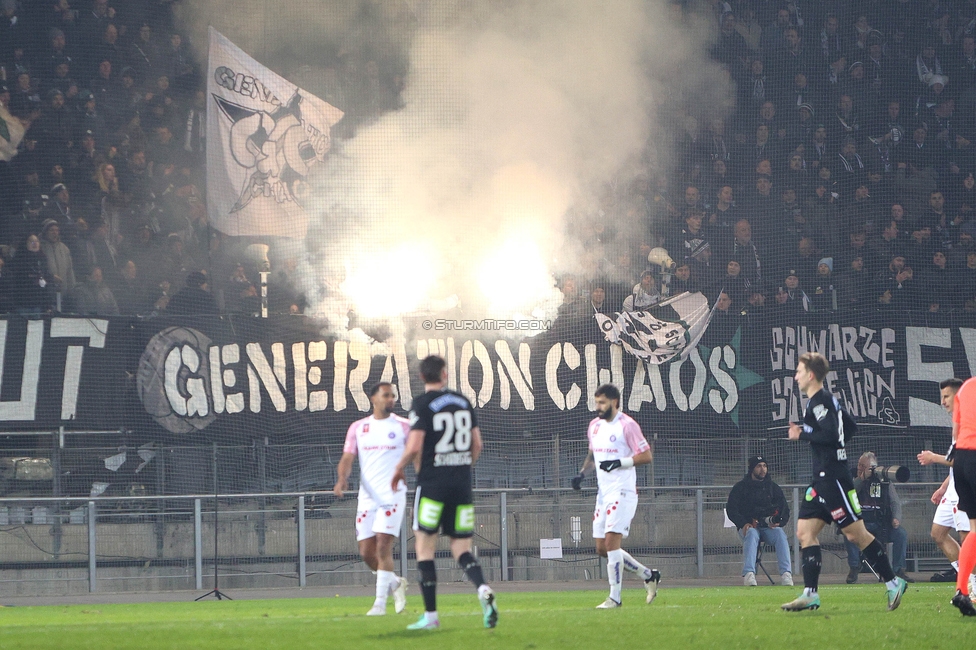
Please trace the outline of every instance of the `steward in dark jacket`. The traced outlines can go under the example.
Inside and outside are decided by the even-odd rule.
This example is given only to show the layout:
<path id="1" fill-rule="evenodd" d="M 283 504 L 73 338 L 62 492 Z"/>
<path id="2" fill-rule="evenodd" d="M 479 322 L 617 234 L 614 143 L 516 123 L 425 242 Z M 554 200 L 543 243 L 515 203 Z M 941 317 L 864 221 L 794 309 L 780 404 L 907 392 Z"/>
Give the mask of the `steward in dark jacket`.
<path id="1" fill-rule="evenodd" d="M 729 495 L 726 508 L 729 519 L 740 529 L 747 524 L 762 528 L 768 527 L 770 523 L 785 527 L 790 517 L 790 511 L 783 490 L 766 474 L 757 479 L 756 465 L 766 462 L 757 456 L 750 459 L 748 472 L 743 479 L 734 485 Z"/>

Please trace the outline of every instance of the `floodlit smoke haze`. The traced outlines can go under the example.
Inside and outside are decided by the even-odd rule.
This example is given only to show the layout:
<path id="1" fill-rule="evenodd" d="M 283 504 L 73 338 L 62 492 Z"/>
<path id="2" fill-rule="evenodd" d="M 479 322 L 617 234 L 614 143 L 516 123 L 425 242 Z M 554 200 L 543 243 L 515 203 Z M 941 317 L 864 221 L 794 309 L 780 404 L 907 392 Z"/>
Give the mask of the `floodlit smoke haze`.
<path id="1" fill-rule="evenodd" d="M 305 65 L 304 76 L 315 79 L 317 62 L 300 58 L 321 51 L 323 41 L 334 40 L 336 52 L 350 47 L 350 34 L 379 40 L 372 45 L 388 60 L 404 60 L 405 80 L 401 109 L 383 114 L 337 146 L 315 182 L 312 221 L 303 276 L 312 314 L 328 317 L 335 328 L 347 307 L 370 318 L 440 307 L 442 300 L 456 294 L 465 317 L 529 315 L 552 318 L 561 299 L 554 277 L 567 272 L 583 273 L 578 220 L 598 220 L 599 198 L 608 188 L 630 182 L 649 142 L 655 142 L 655 107 L 693 88 L 711 87 L 719 107 L 728 91 L 705 59 L 703 43 L 686 19 L 680 25 L 665 2 L 430 2 L 378 3 L 191 0 L 182 11 L 203 31 L 207 21 L 267 65 L 286 74 Z M 629 243 L 640 243 L 648 223 L 613 223 L 614 229 Z M 287 38 L 288 48 L 271 49 L 266 38 Z M 385 26 L 382 30 L 365 29 L 361 21 Z M 239 16 L 258 16 L 253 25 Z"/>

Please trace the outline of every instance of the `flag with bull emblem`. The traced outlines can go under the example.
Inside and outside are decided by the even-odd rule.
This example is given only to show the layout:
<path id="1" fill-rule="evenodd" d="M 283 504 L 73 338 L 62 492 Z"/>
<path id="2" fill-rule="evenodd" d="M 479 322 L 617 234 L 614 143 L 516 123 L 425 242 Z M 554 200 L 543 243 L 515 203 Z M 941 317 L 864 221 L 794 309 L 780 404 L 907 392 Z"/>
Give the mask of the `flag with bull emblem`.
<path id="1" fill-rule="evenodd" d="M 598 313 L 594 315 L 607 341 L 616 344 L 621 344 L 627 352 L 648 363 L 657 365 L 666 363 L 677 357 L 684 358 L 694 350 L 709 324 L 714 310 L 709 308 L 707 299 L 699 292 L 691 293 L 685 292 L 662 302 L 645 311 L 616 313 L 614 317 Z"/>
<path id="2" fill-rule="evenodd" d="M 208 210 L 211 224 L 224 233 L 237 236 L 268 235 L 304 237 L 308 223 L 308 217 L 303 206 L 309 194 L 308 178 L 312 167 L 323 162 L 331 147 L 330 128 L 344 116 L 342 111 L 291 83 L 259 63 L 211 27 L 209 33 L 207 143 Z"/>

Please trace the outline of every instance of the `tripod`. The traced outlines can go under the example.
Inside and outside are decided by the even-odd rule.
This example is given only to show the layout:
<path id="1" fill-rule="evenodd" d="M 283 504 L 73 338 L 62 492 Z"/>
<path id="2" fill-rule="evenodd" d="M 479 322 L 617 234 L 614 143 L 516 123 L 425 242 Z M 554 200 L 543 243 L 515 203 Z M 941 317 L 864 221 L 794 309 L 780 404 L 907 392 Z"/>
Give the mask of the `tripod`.
<path id="1" fill-rule="evenodd" d="M 218 579 L 219 575 L 218 566 L 218 541 L 219 537 L 218 528 L 218 519 L 219 509 L 218 490 L 217 445 L 214 441 L 213 446 L 212 466 L 213 474 L 214 498 L 214 576 L 214 587 L 211 591 L 193 600 L 198 601 L 213 595 L 217 600 L 229 599 L 227 600 L 234 600 L 229 596 L 218 589 Z"/>

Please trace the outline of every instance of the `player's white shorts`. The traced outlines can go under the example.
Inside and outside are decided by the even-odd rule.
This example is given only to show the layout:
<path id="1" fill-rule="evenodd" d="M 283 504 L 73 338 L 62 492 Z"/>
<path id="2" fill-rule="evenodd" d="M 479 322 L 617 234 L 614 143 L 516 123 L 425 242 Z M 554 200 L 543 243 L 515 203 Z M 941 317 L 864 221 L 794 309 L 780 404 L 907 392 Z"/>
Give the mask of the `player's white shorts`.
<path id="1" fill-rule="evenodd" d="M 967 515 L 958 509 L 958 501 L 943 498 L 938 506 L 932 522 L 938 525 L 964 532 L 970 532 L 970 524 Z"/>
<path id="2" fill-rule="evenodd" d="M 356 527 L 357 541 L 374 537 L 378 532 L 399 537 L 406 508 L 406 490 L 396 493 L 395 503 L 379 506 L 372 499 L 360 497 L 357 504 L 356 521 Z"/>
<path id="3" fill-rule="evenodd" d="M 593 521 L 593 538 L 604 538 L 606 532 L 620 533 L 624 538 L 628 537 L 632 519 L 635 515 L 638 499 L 636 492 L 626 491 L 621 491 L 604 495 L 598 492 Z"/>

